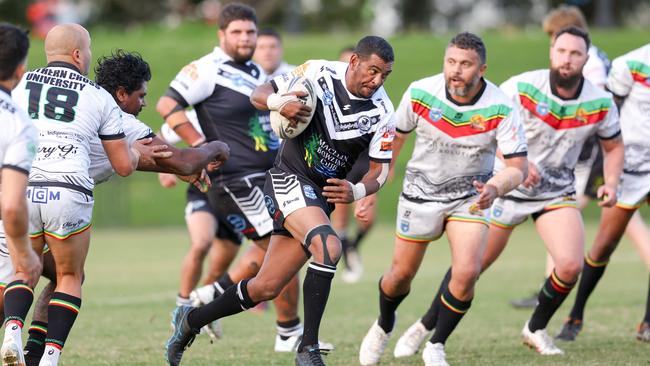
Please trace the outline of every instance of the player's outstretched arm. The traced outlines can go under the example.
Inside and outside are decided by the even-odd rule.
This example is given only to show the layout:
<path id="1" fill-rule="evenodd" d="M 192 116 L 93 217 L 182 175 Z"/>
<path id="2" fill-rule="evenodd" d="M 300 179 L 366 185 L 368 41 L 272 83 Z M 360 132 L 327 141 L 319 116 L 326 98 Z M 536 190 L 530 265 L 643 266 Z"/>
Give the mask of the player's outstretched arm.
<path id="1" fill-rule="evenodd" d="M 129 176 L 137 167 L 140 156 L 140 154 L 137 150 L 129 148 L 125 138 L 110 140 L 102 140 L 102 144 L 104 149 L 115 172 L 119 175 L 123 177 Z"/>
<path id="2" fill-rule="evenodd" d="M 16 279 L 20 279 L 26 281 L 30 287 L 35 286 L 42 270 L 42 266 L 38 257 L 32 248 L 28 235 L 28 212 L 26 198 L 26 191 L 28 176 L 24 172 L 8 168 L 3 168 L 1 176 L 2 185 L 1 206 L 1 215 L 3 222 L 8 246 L 11 258 L 16 270 Z"/>
<path id="3" fill-rule="evenodd" d="M 598 205 L 602 207 L 612 207 L 617 201 L 616 193 L 620 182 L 624 161 L 624 145 L 620 133 L 618 136 L 610 139 L 601 139 L 600 142 L 604 155 L 603 171 L 604 185 L 598 188 L 597 194 L 598 198 L 603 200 Z"/>
<path id="4" fill-rule="evenodd" d="M 159 100 L 156 106 L 157 111 L 165 121 L 170 128 L 190 146 L 197 146 L 205 142 L 205 137 L 195 129 L 186 114 L 185 109 L 178 101 L 167 95 L 163 95 Z"/>
<path id="5" fill-rule="evenodd" d="M 137 169 L 141 171 L 153 171 L 163 173 L 169 173 L 187 176 L 197 174 L 211 162 L 215 161 L 224 162 L 229 158 L 229 148 L 226 143 L 219 141 L 213 141 L 196 148 L 177 148 L 173 146 L 168 146 L 167 151 L 171 152 L 171 157 L 155 159 L 140 159 L 138 165 Z M 150 144 L 161 145 L 166 144 L 164 140 L 156 136 Z"/>
<path id="6" fill-rule="evenodd" d="M 389 163 L 379 163 L 371 160 L 369 166 L 369 170 L 359 183 L 353 185 L 350 181 L 334 178 L 327 179 L 328 186 L 323 187 L 323 195 L 329 203 L 350 203 L 377 192 L 386 181 L 388 176 L 389 167 Z"/>

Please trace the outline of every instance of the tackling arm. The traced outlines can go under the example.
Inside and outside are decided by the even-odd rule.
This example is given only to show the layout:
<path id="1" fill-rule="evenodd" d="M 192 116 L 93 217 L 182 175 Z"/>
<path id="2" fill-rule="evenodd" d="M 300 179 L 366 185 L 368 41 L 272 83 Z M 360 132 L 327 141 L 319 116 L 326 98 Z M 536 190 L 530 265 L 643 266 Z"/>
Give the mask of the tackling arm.
<path id="1" fill-rule="evenodd" d="M 184 148 L 180 149 L 173 146 L 168 146 L 167 150 L 171 152 L 172 156 L 168 158 L 156 159 L 148 160 L 140 159 L 137 169 L 143 171 L 151 171 L 176 174 L 186 176 L 195 174 L 199 172 L 212 161 L 225 162 L 229 156 L 229 148 L 227 144 L 220 141 L 213 141 L 196 148 Z M 157 145 L 167 144 L 160 138 L 156 135 L 153 139 L 152 144 Z"/>
<path id="2" fill-rule="evenodd" d="M 203 136 L 193 127 L 185 113 L 185 109 L 179 102 L 168 95 L 163 95 L 159 100 L 156 106 L 156 110 L 163 118 L 172 130 L 188 144 L 191 146 L 197 146 L 205 142 L 205 137 Z"/>

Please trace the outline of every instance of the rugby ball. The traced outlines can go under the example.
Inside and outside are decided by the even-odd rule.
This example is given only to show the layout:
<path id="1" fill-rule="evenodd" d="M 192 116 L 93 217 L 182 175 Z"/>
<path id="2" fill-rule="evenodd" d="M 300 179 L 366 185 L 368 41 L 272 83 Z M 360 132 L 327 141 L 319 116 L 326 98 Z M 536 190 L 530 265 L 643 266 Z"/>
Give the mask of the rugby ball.
<path id="1" fill-rule="evenodd" d="M 277 93 L 283 95 L 292 92 L 302 91 L 307 94 L 302 97 L 298 97 L 299 101 L 311 108 L 311 113 L 306 123 L 289 120 L 276 111 L 270 111 L 270 122 L 273 130 L 281 139 L 290 139 L 294 138 L 304 131 L 310 123 L 315 111 L 317 103 L 317 97 L 311 81 L 302 77 L 294 77 L 287 85 L 286 89 L 279 89 Z"/>

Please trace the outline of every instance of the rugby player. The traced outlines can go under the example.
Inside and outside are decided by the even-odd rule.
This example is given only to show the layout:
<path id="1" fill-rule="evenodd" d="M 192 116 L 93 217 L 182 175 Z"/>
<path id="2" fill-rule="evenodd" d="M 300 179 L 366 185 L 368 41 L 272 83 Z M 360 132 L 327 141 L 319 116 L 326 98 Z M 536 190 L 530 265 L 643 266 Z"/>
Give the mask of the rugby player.
<path id="1" fill-rule="evenodd" d="M 2 277 L 1 289 L 4 291 L 8 281 L 10 287 L 25 289 L 27 294 L 35 286 L 41 271 L 41 263 L 36 253 L 32 250 L 28 235 L 28 211 L 25 197 L 29 174 L 38 144 L 38 132 L 26 113 L 11 99 L 11 90 L 15 88 L 26 71 L 26 64 L 29 45 L 29 39 L 26 32 L 8 23 L 0 23 L 0 98 L 0 121 L 4 129 L 0 137 L 0 180 L 1 184 L 0 207 L 0 228 L 2 232 L 0 236 L 0 257 L 7 262 L 13 262 L 14 266 L 0 265 Z M 21 362 L 21 344 L 20 333 L 6 332 L 0 352 L 4 363 Z M 6 318 L 5 328 L 23 327 L 24 317 Z M 16 306 L 14 302 L 9 306 Z"/>
<path id="2" fill-rule="evenodd" d="M 574 305 L 557 338 L 564 340 L 574 340 L 582 328 L 586 302 L 601 278 L 612 255 L 635 212 L 648 200 L 650 192 L 650 148 L 647 143 L 650 135 L 648 108 L 650 104 L 650 43 L 615 59 L 607 81 L 607 89 L 613 93 L 617 104 L 620 108 L 620 117 L 622 133 L 625 144 L 625 160 L 621 182 L 621 191 L 615 206 L 603 208 L 599 228 L 592 247 L 584 258 L 584 267 Z M 645 315 L 637 330 L 636 339 L 650 343 L 650 289 L 649 289 Z"/>
<path id="3" fill-rule="evenodd" d="M 602 180 L 603 170 L 602 153 L 596 136 L 591 136 L 584 144 L 575 169 L 575 178 L 578 208 L 584 209 L 590 200 L 596 198 L 596 192 Z M 542 24 L 544 32 L 552 39 L 556 32 L 568 26 L 575 26 L 588 32 L 587 22 L 577 6 L 561 5 L 548 13 Z M 583 77 L 598 87 L 605 88 L 608 74 L 611 64 L 606 54 L 592 43 L 588 52 L 589 57 L 583 69 Z M 630 239 L 635 245 L 647 266 L 650 268 L 650 231 L 643 221 L 639 213 L 635 212 L 627 227 L 626 232 Z M 534 308 L 537 304 L 538 292 L 534 292 L 532 296 L 510 301 L 513 306 L 519 308 Z M 545 278 L 549 276 L 554 266 L 552 259 L 547 253 Z"/>
<path id="4" fill-rule="evenodd" d="M 343 250 L 342 254 L 344 269 L 342 276 L 343 281 L 349 283 L 354 283 L 358 282 L 363 272 L 363 266 L 358 248 L 360 243 L 374 224 L 377 206 L 377 195 L 373 194 L 363 198 L 354 204 L 357 231 L 353 238 L 348 237 L 349 210 L 352 205 L 340 204 L 336 204 L 331 217 L 332 225 L 341 241 Z M 361 153 L 346 177 L 347 180 L 355 184 L 360 181 L 368 170 L 369 162 L 368 150 Z M 339 53 L 339 62 L 348 62 L 351 56 L 354 51 L 354 47 L 346 47 Z"/>
<path id="5" fill-rule="evenodd" d="M 538 295 L 538 303 L 530 320 L 526 322 L 522 332 L 524 343 L 543 355 L 564 354 L 547 334 L 546 326 L 575 284 L 581 271 L 584 246 L 584 228 L 575 197 L 575 184 L 574 171 L 582 145 L 593 134 L 597 135 L 604 152 L 604 184 L 598 188 L 599 206 L 608 207 L 614 205 L 623 162 L 623 147 L 618 120 L 618 111 L 610 94 L 586 80 L 582 75 L 590 42 L 588 34 L 577 27 L 569 27 L 556 32 L 550 48 L 550 69 L 531 71 L 513 77 L 501 85 L 501 89 L 513 100 L 521 116 L 528 142 L 529 156 L 528 178 L 515 190 L 494 202 L 490 212 L 490 225 L 487 248 L 481 262 L 481 271 L 485 271 L 502 252 L 515 226 L 525 221 L 530 214 L 535 221 L 536 227 L 556 265 Z M 436 327 L 442 307 L 436 297 L 425 315 L 405 332 L 398 342 L 401 354 L 407 356 L 415 353 L 428 332 Z M 439 287 L 439 293 L 448 288 L 449 272 Z"/>
<path id="6" fill-rule="evenodd" d="M 141 110 L 146 104 L 147 84 L 151 77 L 149 65 L 136 53 L 131 53 L 118 49 L 109 57 L 100 58 L 95 69 L 96 83 L 110 93 L 123 113 L 123 125 L 127 141 L 131 145 L 143 141 L 165 149 L 165 154 L 157 154 L 160 158 L 152 159 L 142 153 L 137 170 L 167 171 L 192 176 L 187 178 L 196 179 L 202 169 L 212 161 L 223 161 L 228 155 L 227 144 L 216 141 L 199 148 L 177 149 L 173 147 L 168 148 L 160 138 L 153 134 L 151 129 L 136 118 Z M 56 284 L 55 266 L 50 250 L 44 254 L 44 268 L 43 275 L 51 281 L 42 291 L 36 304 L 27 342 L 25 346 L 26 365 L 38 365 L 43 353 L 48 324 L 47 307 Z M 115 174 L 99 139 L 95 137 L 90 143 L 90 163 L 89 174 L 96 184 L 104 183 Z M 2 262 L 2 267 L 11 266 Z"/>
<path id="7" fill-rule="evenodd" d="M 408 164 L 397 210 L 397 228 L 392 265 L 379 282 L 379 316 L 366 335 L 360 347 L 359 360 L 362 365 L 374 365 L 379 362 L 396 323 L 395 310 L 409 293 L 410 284 L 422 262 L 428 243 L 437 240 L 445 231 L 450 244 L 452 261 L 449 286 L 437 296 L 444 305 L 440 308 L 437 327 L 422 354 L 425 365 L 447 365 L 444 348 L 445 342 L 470 307 L 474 294 L 474 285 L 480 272 L 480 260 L 486 247 L 488 232 L 488 210 L 496 198 L 503 196 L 525 180 L 527 165 L 527 147 L 519 116 L 508 97 L 495 85 L 484 78 L 487 67 L 485 45 L 479 37 L 464 31 L 450 40 L 445 52 L 442 73 L 413 82 L 405 92 L 397 111 L 397 132 L 392 163 L 394 165 L 409 132 L 416 131 L 416 140 L 413 154 Z M 497 148 L 506 166 L 492 177 Z M 396 347 L 395 356 L 402 356 Z"/>
<path id="8" fill-rule="evenodd" d="M 296 66 L 287 63 L 283 60 L 284 52 L 281 36 L 276 30 L 269 28 L 259 30 L 253 60 L 259 64 L 268 76 L 269 80 L 275 77 L 289 72 L 293 70 Z"/>
<path id="9" fill-rule="evenodd" d="M 257 88 L 250 99 L 258 109 L 279 111 L 285 117 L 303 124 L 311 111 L 292 94 L 281 95 L 276 92 L 284 87 L 295 77 L 303 77 L 311 82 L 318 100 L 314 116 L 307 128 L 297 137 L 283 142 L 282 149 L 273 169 L 268 172 L 265 188 L 265 200 L 269 214 L 274 218 L 274 229 L 264 262 L 256 276 L 230 287 L 214 301 L 197 309 L 182 306 L 176 310 L 176 330 L 167 344 L 167 361 L 173 365 L 178 365 L 187 346 L 201 327 L 213 320 L 238 313 L 255 306 L 258 302 L 274 298 L 308 260 L 312 257 L 303 284 L 305 322 L 303 334 L 296 358 L 296 365 L 324 365 L 318 342 L 318 332 L 341 250 L 341 243 L 331 226 L 328 216 L 336 203 L 348 203 L 374 193 L 382 186 L 387 177 L 394 133 L 394 112 L 392 104 L 382 86 L 391 71 L 394 58 L 392 47 L 381 37 L 368 36 L 359 40 L 349 64 L 322 60 L 311 60 L 298 67 L 290 74 L 282 75 Z M 368 172 L 362 181 L 354 185 L 343 179 L 359 153 L 369 147 L 371 161 Z"/>
<path id="10" fill-rule="evenodd" d="M 114 170 L 121 176 L 128 176 L 136 169 L 140 153 L 128 146 L 123 130 L 121 112 L 110 95 L 86 77 L 91 61 L 90 34 L 78 24 L 61 24 L 49 31 L 45 41 L 45 49 L 48 66 L 26 73 L 13 94 L 18 104 L 28 107 L 28 113 L 40 131 L 38 151 L 30 173 L 27 194 L 29 205 L 29 230 L 33 248 L 39 254 L 45 245 L 44 235 L 48 235 L 48 246 L 53 255 L 57 270 L 57 286 L 48 307 L 49 324 L 44 361 L 55 366 L 81 306 L 81 286 L 84 264 L 90 241 L 90 231 L 93 202 L 92 191 L 94 184 L 88 173 L 90 141 L 98 135 Z M 14 342 L 13 348 L 23 349 L 20 341 L 22 324 L 33 300 L 33 290 L 22 282 L 13 282 L 5 289 L 5 318 L 17 320 L 5 326 L 5 345 L 8 339 Z M 23 354 L 19 353 L 19 364 L 24 363 Z"/>

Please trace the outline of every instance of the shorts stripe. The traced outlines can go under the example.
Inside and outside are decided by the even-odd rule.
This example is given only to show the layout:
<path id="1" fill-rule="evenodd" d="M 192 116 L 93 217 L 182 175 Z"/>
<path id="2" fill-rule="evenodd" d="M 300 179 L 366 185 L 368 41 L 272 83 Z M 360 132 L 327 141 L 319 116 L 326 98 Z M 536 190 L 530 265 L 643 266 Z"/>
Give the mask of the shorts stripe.
<path id="1" fill-rule="evenodd" d="M 489 221 L 488 219 L 480 218 L 473 218 L 458 216 L 453 215 L 447 218 L 447 221 L 454 221 L 472 223 L 480 223 L 489 226 Z"/>
<path id="2" fill-rule="evenodd" d="M 40 231 L 40 232 L 29 233 L 29 237 L 32 239 L 34 239 L 40 237 L 44 235 L 44 231 Z"/>
<path id="3" fill-rule="evenodd" d="M 490 224 L 503 229 L 512 229 L 518 225 L 516 224 L 509 224 L 503 223 L 493 219 L 490 219 Z"/>
<path id="4" fill-rule="evenodd" d="M 401 239 L 407 241 L 418 243 L 427 243 L 436 239 L 437 238 L 426 238 L 406 235 L 399 232 L 396 232 L 396 236 Z"/>
<path id="5" fill-rule="evenodd" d="M 630 204 L 619 201 L 616 203 L 616 207 L 617 207 L 628 210 L 635 210 L 640 208 L 643 204 L 643 202 L 642 202 L 635 204 Z"/>
<path id="6" fill-rule="evenodd" d="M 53 232 L 50 232 L 46 230 L 44 231 L 44 235 L 60 240 L 64 240 L 70 237 L 81 233 L 87 230 L 91 227 L 91 223 L 88 224 L 76 230 L 66 234 L 62 235 L 57 234 Z"/>
<path id="7" fill-rule="evenodd" d="M 549 211 L 568 207 L 573 208 L 577 208 L 577 204 L 574 200 L 574 202 L 570 202 L 553 204 L 550 205 L 545 207 L 544 210 L 545 211 Z"/>

